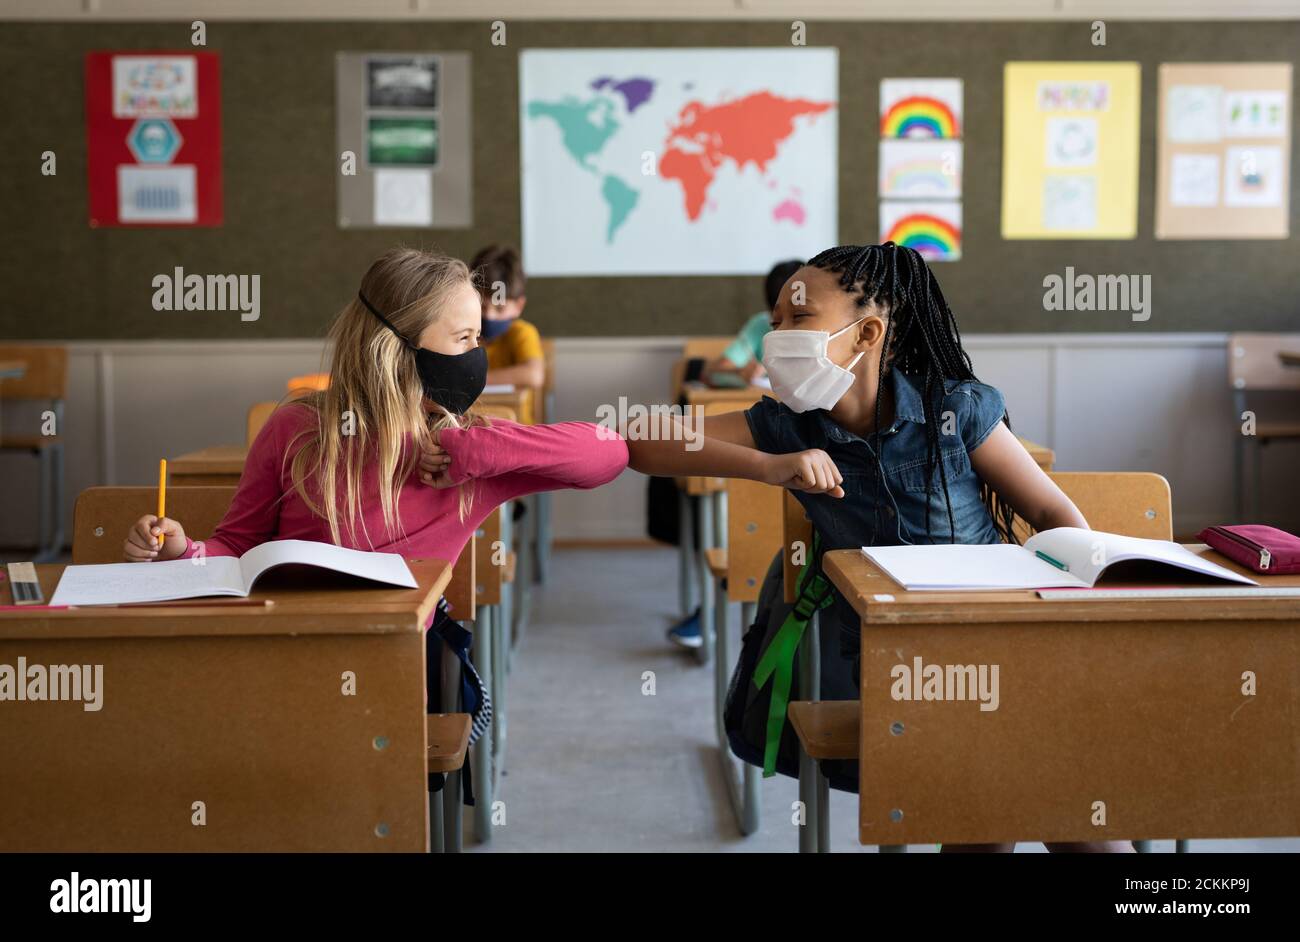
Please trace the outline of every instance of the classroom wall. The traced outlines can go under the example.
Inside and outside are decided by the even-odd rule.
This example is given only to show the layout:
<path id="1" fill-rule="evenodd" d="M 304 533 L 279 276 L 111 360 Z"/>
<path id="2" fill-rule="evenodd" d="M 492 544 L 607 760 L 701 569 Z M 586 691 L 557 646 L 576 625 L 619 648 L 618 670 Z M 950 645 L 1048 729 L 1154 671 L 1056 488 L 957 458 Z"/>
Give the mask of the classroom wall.
<path id="1" fill-rule="evenodd" d="M 1234 520 L 1232 466 L 1234 438 L 1223 334 L 1131 335 L 982 335 L 966 337 L 978 376 L 1003 390 L 1016 431 L 1055 449 L 1061 470 L 1149 470 L 1164 474 L 1171 482 L 1176 533 L 1190 535 L 1204 526 Z M 73 343 L 67 423 L 69 523 L 76 493 L 95 484 L 148 485 L 156 481 L 156 459 L 215 444 L 243 442 L 247 404 L 283 395 L 285 377 L 318 369 L 323 348 L 316 341 Z M 558 341 L 557 358 L 564 380 L 557 389 L 558 419 L 595 420 L 597 407 L 621 391 L 633 401 L 652 402 L 665 398 L 671 365 L 680 355 L 682 337 L 626 339 L 576 338 Z M 556 536 L 563 540 L 627 541 L 644 538 L 645 477 L 628 471 L 614 483 L 592 492 L 560 492 L 555 499 Z M 0 455 L 0 547 L 31 545 L 35 534 L 35 460 L 22 456 Z M 1270 445 L 1262 493 L 1268 496 L 1259 519 L 1294 531 L 1300 529 L 1300 498 L 1294 486 L 1294 469 L 1300 461 L 1300 443 Z M 1270 419 L 1287 414 L 1265 403 Z"/>
<path id="2" fill-rule="evenodd" d="M 18 145 L 0 149 L 0 279 L 8 295 L 0 310 L 0 337 L 11 339 L 254 339 L 321 336 L 326 322 L 352 292 L 367 262 L 397 241 L 436 246 L 466 258 L 485 241 L 519 239 L 518 51 L 528 47 L 786 45 L 789 22 L 510 21 L 507 47 L 493 47 L 486 22 L 213 22 L 207 47 L 222 54 L 225 224 L 217 229 L 91 229 L 87 224 L 82 57 L 87 50 L 186 48 L 189 23 L 0 23 L 0 59 L 8 65 L 0 119 Z M 1282 262 L 1300 256 L 1300 202 L 1292 199 L 1291 238 L 1279 241 L 1154 241 L 1156 67 L 1163 61 L 1295 60 L 1300 47 L 1300 21 L 1111 23 L 1105 47 L 1093 47 L 1087 22 L 809 22 L 808 44 L 838 46 L 840 52 L 839 177 L 841 240 L 875 241 L 877 234 L 877 95 L 882 76 L 957 76 L 965 79 L 964 259 L 936 266 L 965 332 L 1113 331 L 1128 334 L 1234 329 L 1288 330 L 1300 322 L 1300 266 Z M 1143 66 L 1139 238 L 1129 241 L 1005 241 L 1000 238 L 1002 65 L 1016 59 L 1136 60 Z M 343 50 L 466 50 L 473 56 L 473 228 L 456 230 L 339 230 L 335 210 L 334 53 Z M 649 336 L 724 333 L 761 303 L 756 278 L 682 277 L 678 278 L 535 279 L 529 287 L 529 315 L 552 336 Z M 1044 312 L 1042 280 L 1071 266 L 1080 273 L 1151 274 L 1154 303 L 1151 320 L 1135 324 L 1119 313 Z M 263 315 L 247 324 L 231 313 L 153 312 L 151 279 L 178 266 L 192 273 L 260 274 Z M 58 176 L 41 177 L 38 154 L 48 148 L 59 154 Z"/>

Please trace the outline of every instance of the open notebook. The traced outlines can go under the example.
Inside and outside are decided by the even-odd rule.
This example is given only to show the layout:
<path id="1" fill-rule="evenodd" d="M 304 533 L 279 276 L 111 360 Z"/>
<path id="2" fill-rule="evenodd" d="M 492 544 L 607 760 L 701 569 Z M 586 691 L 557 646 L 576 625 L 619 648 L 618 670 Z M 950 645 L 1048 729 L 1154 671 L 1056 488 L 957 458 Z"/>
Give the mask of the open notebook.
<path id="1" fill-rule="evenodd" d="M 285 540 L 261 544 L 239 557 L 205 557 L 199 565 L 192 559 L 158 562 L 66 566 L 50 604 L 55 605 L 92 605 L 168 601 L 208 596 L 249 596 L 257 579 L 271 568 L 287 564 L 302 564 L 391 585 L 415 589 L 418 585 L 404 559 L 399 554 L 358 551 L 315 541 Z"/>
<path id="2" fill-rule="evenodd" d="M 1177 581 L 1189 572 L 1242 584 L 1259 585 L 1255 581 L 1198 556 L 1176 543 L 1063 526 L 1038 533 L 1021 545 L 1009 544 L 968 545 L 956 544 L 862 547 L 864 554 L 904 588 L 919 590 L 991 590 L 1056 588 L 1087 588 L 1093 586 L 1106 570 L 1117 563 L 1135 561 L 1158 564 L 1160 580 Z"/>

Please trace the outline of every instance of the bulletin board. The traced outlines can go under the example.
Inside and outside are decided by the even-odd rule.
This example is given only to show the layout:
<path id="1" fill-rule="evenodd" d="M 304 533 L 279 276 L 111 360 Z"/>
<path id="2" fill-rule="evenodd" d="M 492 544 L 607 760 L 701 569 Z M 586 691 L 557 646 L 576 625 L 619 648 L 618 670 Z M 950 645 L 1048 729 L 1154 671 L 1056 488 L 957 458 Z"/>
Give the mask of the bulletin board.
<path id="1" fill-rule="evenodd" d="M 1159 67 L 1159 118 L 1156 232 L 1159 239 L 1285 239 L 1289 234 L 1292 90 L 1292 64 L 1284 63 L 1179 63 Z"/>
<path id="2" fill-rule="evenodd" d="M 1007 239 L 1133 239 L 1137 235 L 1141 67 L 1137 62 L 1011 62 L 1005 66 L 1004 99 L 1002 236 Z"/>
<path id="3" fill-rule="evenodd" d="M 341 159 L 338 177 L 338 227 L 461 228 L 472 225 L 470 85 L 470 57 L 461 52 L 340 52 L 336 58 L 336 103 L 337 149 Z"/>

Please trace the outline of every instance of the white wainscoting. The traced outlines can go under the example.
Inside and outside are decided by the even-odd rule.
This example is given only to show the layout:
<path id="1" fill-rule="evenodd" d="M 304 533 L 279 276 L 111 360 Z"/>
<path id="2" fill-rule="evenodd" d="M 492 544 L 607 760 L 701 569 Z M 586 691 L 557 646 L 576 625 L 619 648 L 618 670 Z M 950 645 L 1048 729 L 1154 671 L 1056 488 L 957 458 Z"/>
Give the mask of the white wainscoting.
<path id="1" fill-rule="evenodd" d="M 1232 463 L 1236 429 L 1226 377 L 1225 334 L 1073 334 L 985 335 L 963 336 L 979 377 L 1003 390 L 1016 432 L 1057 450 L 1057 468 L 1072 470 L 1151 470 L 1167 476 L 1173 489 L 1176 529 L 1182 534 L 1234 518 Z M 70 389 L 66 416 L 68 520 L 76 493 L 95 484 L 152 484 L 158 459 L 215 444 L 242 442 L 246 410 L 252 402 L 281 397 L 286 377 L 321 369 L 323 346 L 319 341 L 71 342 Z M 682 337 L 563 339 L 557 340 L 557 419 L 594 420 L 597 407 L 626 396 L 630 402 L 662 402 Z M 611 485 L 593 492 L 566 492 L 555 495 L 555 532 L 560 540 L 634 540 L 644 535 L 645 480 L 628 471 Z M 35 541 L 35 461 L 19 455 L 0 456 L 0 546 L 21 546 Z M 1262 520 L 1294 530 L 1300 520 L 1300 498 L 1296 493 L 1300 446 L 1278 443 L 1267 450 Z M 17 403 L 5 407 L 5 425 L 11 429 L 29 420 Z"/>

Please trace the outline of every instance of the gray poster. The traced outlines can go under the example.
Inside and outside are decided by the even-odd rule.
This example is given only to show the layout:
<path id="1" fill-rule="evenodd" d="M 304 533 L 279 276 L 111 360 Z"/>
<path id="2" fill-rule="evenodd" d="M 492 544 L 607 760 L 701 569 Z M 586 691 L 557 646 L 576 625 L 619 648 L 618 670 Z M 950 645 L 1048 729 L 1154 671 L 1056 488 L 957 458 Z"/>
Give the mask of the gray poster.
<path id="1" fill-rule="evenodd" d="M 340 228 L 400 227 L 405 228 L 462 228 L 472 226 L 470 142 L 470 57 L 468 53 L 340 52 L 336 59 L 336 115 L 339 158 L 338 217 Z"/>

